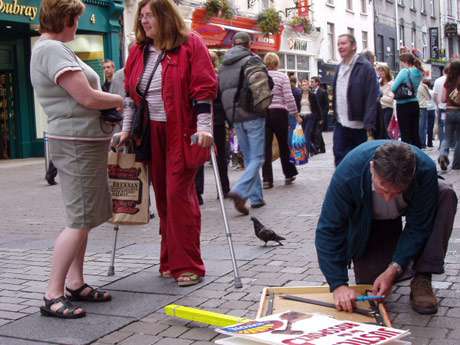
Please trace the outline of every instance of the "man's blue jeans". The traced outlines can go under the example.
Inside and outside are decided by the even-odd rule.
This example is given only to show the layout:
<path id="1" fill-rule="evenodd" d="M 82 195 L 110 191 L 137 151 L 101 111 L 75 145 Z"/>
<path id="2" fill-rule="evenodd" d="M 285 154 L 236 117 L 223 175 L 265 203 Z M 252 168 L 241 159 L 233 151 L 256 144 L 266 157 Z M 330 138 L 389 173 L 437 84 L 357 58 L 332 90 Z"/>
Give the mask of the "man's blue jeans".
<path id="1" fill-rule="evenodd" d="M 264 162 L 265 150 L 265 117 L 253 120 L 233 124 L 236 130 L 239 145 L 244 157 L 245 170 L 243 174 L 232 189 L 231 192 L 238 194 L 242 199 L 249 199 L 252 205 L 259 204 L 263 202 L 262 184 L 259 172 Z"/>
<path id="2" fill-rule="evenodd" d="M 420 108 L 419 127 L 419 133 L 421 145 L 422 148 L 425 148 L 427 143 L 427 133 L 428 125 L 428 112 L 427 108 Z"/>
<path id="3" fill-rule="evenodd" d="M 439 144 L 439 148 L 441 151 L 442 143 L 445 139 L 445 120 L 446 110 L 439 110 L 438 115 L 439 113 L 438 124 L 438 130 Z"/>
<path id="4" fill-rule="evenodd" d="M 454 155 L 452 165 L 452 169 L 460 169 L 460 111 L 456 110 L 451 110 L 447 109 L 445 124 L 446 125 L 445 132 L 445 140 L 441 142 L 440 156 L 448 156 L 450 147 L 454 147 Z"/>

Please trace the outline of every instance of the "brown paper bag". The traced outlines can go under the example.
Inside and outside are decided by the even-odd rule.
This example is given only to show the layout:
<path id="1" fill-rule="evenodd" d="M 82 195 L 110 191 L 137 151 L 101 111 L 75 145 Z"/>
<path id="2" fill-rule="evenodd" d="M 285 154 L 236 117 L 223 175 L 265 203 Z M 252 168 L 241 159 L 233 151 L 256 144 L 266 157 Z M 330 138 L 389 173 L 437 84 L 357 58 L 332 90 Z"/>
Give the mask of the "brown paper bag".
<path id="1" fill-rule="evenodd" d="M 134 225 L 147 224 L 149 221 L 149 184 L 147 168 L 143 163 L 135 161 L 135 154 L 116 152 L 109 152 L 108 161 L 108 168 L 109 182 L 112 194 L 113 216 L 110 220 L 111 223 L 117 224 Z"/>

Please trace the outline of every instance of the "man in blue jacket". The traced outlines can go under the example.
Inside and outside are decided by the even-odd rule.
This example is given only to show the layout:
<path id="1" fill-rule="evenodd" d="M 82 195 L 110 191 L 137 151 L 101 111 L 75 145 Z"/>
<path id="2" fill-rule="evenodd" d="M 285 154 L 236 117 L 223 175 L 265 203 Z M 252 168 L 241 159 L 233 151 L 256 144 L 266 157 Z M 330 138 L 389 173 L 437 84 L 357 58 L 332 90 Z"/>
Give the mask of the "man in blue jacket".
<path id="1" fill-rule="evenodd" d="M 411 283 L 411 303 L 414 310 L 423 314 L 437 313 L 437 300 L 431 286 L 431 273 L 440 274 L 444 272 L 444 260 L 457 206 L 457 197 L 452 188 L 438 179 L 435 163 L 424 153 L 416 147 L 395 141 L 377 140 L 362 144 L 349 153 L 335 171 L 326 194 L 316 232 L 315 243 L 320 267 L 334 295 L 335 303 L 338 310 L 352 311 L 356 300 L 356 293 L 348 287 L 348 277 L 347 266 L 353 261 L 356 283 L 361 284 L 373 284 L 373 294 L 387 296 L 391 293 L 392 286 L 412 262 L 415 275 Z M 405 216 L 405 226 L 403 232 L 402 221 Z"/>
<path id="2" fill-rule="evenodd" d="M 377 115 L 377 101 L 379 92 L 377 76 L 373 67 L 366 58 L 357 53 L 357 46 L 355 37 L 350 34 L 343 34 L 338 37 L 338 50 L 342 60 L 337 69 L 333 85 L 333 109 L 337 121 L 333 136 L 333 150 L 336 167 L 347 153 L 360 144 L 364 142 L 369 138 L 373 139 Z"/>

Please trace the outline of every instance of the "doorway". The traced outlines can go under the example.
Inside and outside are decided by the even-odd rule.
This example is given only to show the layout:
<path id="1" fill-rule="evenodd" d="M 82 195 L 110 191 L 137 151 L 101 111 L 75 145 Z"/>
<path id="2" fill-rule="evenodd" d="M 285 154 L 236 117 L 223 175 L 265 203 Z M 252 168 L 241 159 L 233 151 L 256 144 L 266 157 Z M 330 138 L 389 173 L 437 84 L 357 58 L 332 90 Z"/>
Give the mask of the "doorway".
<path id="1" fill-rule="evenodd" d="M 0 71 L 0 159 L 12 159 L 15 155 L 13 145 L 15 129 L 14 122 L 14 91 L 13 87 L 14 83 L 13 77 L 13 73 L 10 72 Z"/>

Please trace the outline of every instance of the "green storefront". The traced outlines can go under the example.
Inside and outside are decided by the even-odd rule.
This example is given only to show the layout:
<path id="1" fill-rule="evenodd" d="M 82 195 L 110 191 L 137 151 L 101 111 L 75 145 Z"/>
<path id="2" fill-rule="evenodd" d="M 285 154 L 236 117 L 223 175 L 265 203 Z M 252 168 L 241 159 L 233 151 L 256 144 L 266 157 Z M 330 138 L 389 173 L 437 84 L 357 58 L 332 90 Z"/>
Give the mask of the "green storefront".
<path id="1" fill-rule="evenodd" d="M 29 76 L 31 71 L 29 66 L 31 50 L 39 35 L 38 31 L 40 0 L 0 0 L 0 159 L 35 157 L 43 155 L 43 133 L 46 129 L 46 117 L 38 103 L 35 99 Z M 76 40 L 70 44 L 79 57 L 89 64 L 103 77 L 101 61 L 104 59 L 112 59 L 119 68 L 121 60 L 122 31 L 120 23 L 123 11 L 123 0 L 84 0 L 86 9 L 79 22 L 79 27 Z"/>

